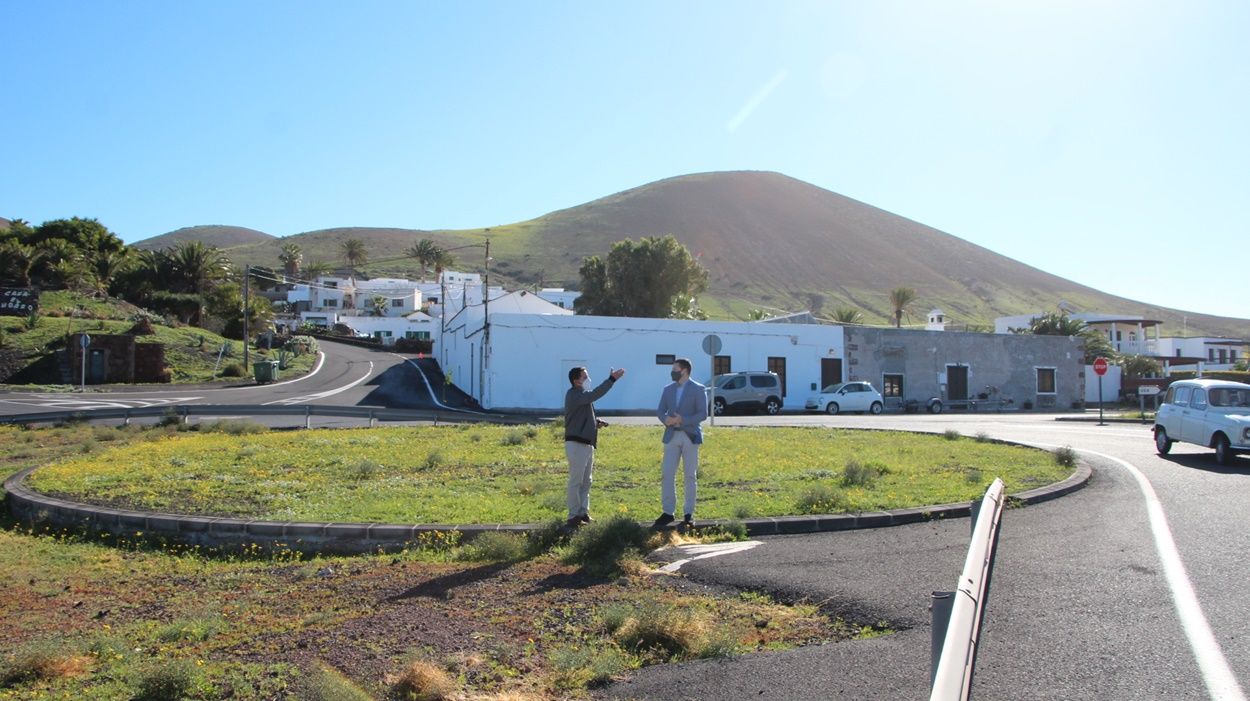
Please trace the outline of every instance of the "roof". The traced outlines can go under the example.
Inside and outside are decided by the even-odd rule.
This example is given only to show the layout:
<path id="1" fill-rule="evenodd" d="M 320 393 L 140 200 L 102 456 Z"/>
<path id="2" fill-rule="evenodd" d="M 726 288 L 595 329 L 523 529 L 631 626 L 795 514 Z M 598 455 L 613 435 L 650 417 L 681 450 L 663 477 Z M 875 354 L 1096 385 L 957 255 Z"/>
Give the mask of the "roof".
<path id="1" fill-rule="evenodd" d="M 1205 388 L 1216 387 L 1229 387 L 1250 389 L 1250 384 L 1228 380 L 1199 378 L 1194 379 L 1178 380 L 1172 383 L 1174 385 L 1188 385 L 1197 386 Z"/>

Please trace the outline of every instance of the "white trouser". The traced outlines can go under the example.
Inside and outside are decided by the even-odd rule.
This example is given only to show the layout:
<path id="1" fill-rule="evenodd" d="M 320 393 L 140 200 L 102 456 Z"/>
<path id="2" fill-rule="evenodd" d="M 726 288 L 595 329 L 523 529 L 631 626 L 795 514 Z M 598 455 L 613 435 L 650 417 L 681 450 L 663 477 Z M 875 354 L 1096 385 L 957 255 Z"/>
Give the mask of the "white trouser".
<path id="1" fill-rule="evenodd" d="M 684 431 L 675 431 L 668 443 L 664 444 L 662 471 L 662 512 L 677 516 L 676 510 L 675 480 L 679 459 L 684 467 L 684 513 L 693 515 L 696 501 L 698 458 L 699 448 Z"/>
<path id="2" fill-rule="evenodd" d="M 593 446 L 573 441 L 566 441 L 565 446 L 569 467 L 567 490 L 567 502 L 569 519 L 588 513 L 589 509 L 589 496 L 592 480 L 593 465 L 595 450 Z"/>

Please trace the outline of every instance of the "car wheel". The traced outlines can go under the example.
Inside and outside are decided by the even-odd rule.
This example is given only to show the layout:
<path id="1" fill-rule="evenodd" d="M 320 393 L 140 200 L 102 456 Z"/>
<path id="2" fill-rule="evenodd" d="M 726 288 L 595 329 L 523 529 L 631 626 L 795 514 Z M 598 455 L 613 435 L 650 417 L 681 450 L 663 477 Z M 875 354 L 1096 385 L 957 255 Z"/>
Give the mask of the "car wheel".
<path id="1" fill-rule="evenodd" d="M 840 409 L 838 404 L 835 402 L 830 402 L 826 407 L 826 413 L 832 415 L 838 414 Z"/>
<path id="2" fill-rule="evenodd" d="M 1233 455 L 1228 439 L 1222 433 L 1216 435 L 1215 442 L 1215 458 L 1217 463 L 1221 465 L 1227 465 L 1231 463 Z"/>
<path id="3" fill-rule="evenodd" d="M 1158 454 L 1163 455 L 1168 454 L 1172 446 L 1173 442 L 1167 435 L 1165 429 L 1158 427 L 1155 432 L 1155 445 Z"/>
<path id="4" fill-rule="evenodd" d="M 769 397 L 765 404 L 765 412 L 770 415 L 775 415 L 779 413 L 781 409 L 781 403 L 777 398 Z"/>
<path id="5" fill-rule="evenodd" d="M 883 406 L 881 402 L 873 402 L 870 409 L 871 414 L 878 415 L 876 414 L 881 414 L 883 410 Z"/>
<path id="6" fill-rule="evenodd" d="M 725 400 L 721 398 L 715 398 L 713 408 L 715 416 L 720 416 L 725 414 L 727 407 Z"/>
<path id="7" fill-rule="evenodd" d="M 928 406 L 929 412 L 933 414 L 941 414 L 943 407 L 942 402 L 938 400 L 933 400 Z"/>

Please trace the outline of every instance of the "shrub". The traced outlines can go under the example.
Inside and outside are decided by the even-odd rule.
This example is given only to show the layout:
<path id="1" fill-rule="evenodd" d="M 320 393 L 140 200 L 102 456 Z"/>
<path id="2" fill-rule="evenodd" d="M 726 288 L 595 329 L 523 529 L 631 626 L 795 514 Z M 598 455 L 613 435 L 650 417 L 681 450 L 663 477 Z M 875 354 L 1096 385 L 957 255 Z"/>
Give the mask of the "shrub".
<path id="1" fill-rule="evenodd" d="M 407 701 L 442 701 L 449 698 L 454 691 L 454 685 L 449 675 L 441 668 L 428 662 L 418 660 L 410 663 L 400 675 L 393 688 L 398 697 Z"/>
<path id="2" fill-rule="evenodd" d="M 268 432 L 269 428 L 262 424 L 246 420 L 218 420 L 199 425 L 199 431 L 206 432 L 223 433 L 236 436 Z"/>
<path id="3" fill-rule="evenodd" d="M 220 630 L 221 623 L 219 619 L 208 617 L 193 618 L 177 620 L 163 626 L 157 631 L 156 636 L 161 642 L 170 643 L 182 641 L 200 642 L 208 639 Z"/>
<path id="4" fill-rule="evenodd" d="M 319 351 L 319 345 L 317 339 L 306 335 L 296 335 L 289 339 L 283 346 L 283 350 L 296 354 L 307 353 L 314 354 Z"/>
<path id="5" fill-rule="evenodd" d="M 371 696 L 340 672 L 322 663 L 304 684 L 304 694 L 300 697 L 309 701 L 373 701 Z"/>
<path id="6" fill-rule="evenodd" d="M 634 605 L 619 605 L 608 608 L 603 617 L 603 625 L 616 642 L 626 649 L 641 652 L 659 652 L 670 658 L 682 658 L 696 655 L 705 645 L 712 627 L 711 614 L 694 609 L 665 605 L 651 599 L 646 599 Z"/>
<path id="7" fill-rule="evenodd" d="M 434 450 L 428 453 L 422 466 L 429 471 L 437 468 L 445 462 L 445 459 L 442 452 L 438 450 Z"/>
<path id="8" fill-rule="evenodd" d="M 878 479 L 883 470 L 878 465 L 870 464 L 861 464 L 856 458 L 851 458 L 846 463 L 841 480 L 842 487 L 869 487 Z"/>
<path id="9" fill-rule="evenodd" d="M 524 432 L 518 430 L 514 430 L 506 434 L 500 441 L 501 445 L 506 446 L 515 446 L 522 445 L 526 440 L 526 436 Z"/>
<path id="10" fill-rule="evenodd" d="M 614 646 L 601 647 L 589 645 L 559 648 L 550 653 L 549 658 L 554 669 L 556 687 L 563 690 L 571 690 L 604 684 L 623 672 L 635 666 L 635 661 L 627 654 Z"/>
<path id="11" fill-rule="evenodd" d="M 1060 465 L 1067 467 L 1075 467 L 1077 460 L 1077 453 L 1071 446 L 1065 446 L 1055 450 L 1054 455 L 1055 461 Z"/>
<path id="12" fill-rule="evenodd" d="M 958 430 L 952 429 L 948 429 L 944 431 L 943 436 L 946 440 L 956 441 L 962 438 L 962 434 Z"/>
<path id="13" fill-rule="evenodd" d="M 240 362 L 236 362 L 226 363 L 221 369 L 219 374 L 223 377 L 243 377 L 247 374 L 244 365 Z"/>
<path id="14" fill-rule="evenodd" d="M 839 491 L 825 484 L 814 484 L 800 494 L 796 507 L 800 514 L 824 514 L 837 512 L 843 510 L 845 503 L 844 495 Z"/>
<path id="15" fill-rule="evenodd" d="M 367 459 L 362 459 L 350 468 L 350 475 L 355 479 L 359 481 L 363 481 L 371 478 L 381 471 L 382 466 L 375 461 Z"/>
<path id="16" fill-rule="evenodd" d="M 7 664 L 0 666 L 0 688 L 12 686 L 30 681 L 41 680 L 52 680 L 80 676 L 89 672 L 92 658 L 80 654 L 74 650 L 67 650 L 63 644 L 47 641 L 29 645 L 19 650 Z"/>
<path id="17" fill-rule="evenodd" d="M 514 562 L 524 559 L 527 554 L 527 538 L 523 535 L 496 531 L 483 533 L 477 536 L 459 551 L 456 559 L 465 561 L 488 562 Z"/>
<path id="18" fill-rule="evenodd" d="M 976 434 L 974 440 L 979 443 L 983 443 L 992 442 L 991 437 L 985 432 L 983 431 Z"/>
<path id="19" fill-rule="evenodd" d="M 965 474 L 965 481 L 970 484 L 980 484 L 983 480 L 983 474 L 981 470 L 977 469 L 968 469 Z"/>
<path id="20" fill-rule="evenodd" d="M 195 669 L 188 660 L 163 660 L 141 673 L 137 686 L 135 701 L 181 701 L 196 684 L 197 680 Z"/>
<path id="21" fill-rule="evenodd" d="M 733 516 L 736 519 L 746 519 L 754 516 L 754 508 L 747 504 L 741 504 L 734 507 Z"/>
<path id="22" fill-rule="evenodd" d="M 623 516 L 615 516 L 606 521 L 598 521 L 580 529 L 571 539 L 564 560 L 567 564 L 578 564 L 592 574 L 610 576 L 620 572 L 622 561 L 627 554 L 644 552 L 650 536 L 650 531 L 632 520 Z"/>
<path id="23" fill-rule="evenodd" d="M 550 521 L 531 531 L 527 535 L 527 547 L 530 557 L 541 555 L 567 539 L 567 532 L 564 519 L 558 518 Z"/>

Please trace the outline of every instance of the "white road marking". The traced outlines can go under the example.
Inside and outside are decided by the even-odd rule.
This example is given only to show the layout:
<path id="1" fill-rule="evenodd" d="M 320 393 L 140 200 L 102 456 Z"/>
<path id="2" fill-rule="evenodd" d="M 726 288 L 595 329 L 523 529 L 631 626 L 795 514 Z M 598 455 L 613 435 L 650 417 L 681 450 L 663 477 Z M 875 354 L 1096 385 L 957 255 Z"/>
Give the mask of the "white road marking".
<path id="1" fill-rule="evenodd" d="M 762 541 L 743 541 L 739 542 L 677 546 L 675 549 L 683 554 L 692 555 L 690 557 L 673 562 L 660 568 L 661 572 L 677 572 L 681 567 L 690 562 L 703 559 L 744 552 L 762 544 Z"/>
<path id="2" fill-rule="evenodd" d="M 467 413 L 482 414 L 482 412 L 478 412 L 473 410 L 465 409 L 454 410 L 441 403 L 437 398 L 431 384 L 417 363 L 412 359 L 404 359 L 409 363 L 411 363 L 416 370 L 426 386 L 430 394 L 431 399 L 437 407 L 450 411 L 459 411 Z M 396 354 L 392 354 L 397 357 L 404 358 Z"/>
<path id="3" fill-rule="evenodd" d="M 1142 472 L 1131 464 L 1119 458 L 1094 451 L 1081 450 L 1121 465 L 1134 477 L 1146 501 L 1147 512 L 1154 540 L 1182 627 L 1189 641 L 1211 697 L 1217 701 L 1245 701 L 1245 697 L 1205 617 L 1172 535 L 1161 503 L 1152 485 Z"/>
<path id="4" fill-rule="evenodd" d="M 364 376 L 350 383 L 337 388 L 317 393 L 292 398 L 276 400 L 263 403 L 262 406 L 277 405 L 283 405 L 288 406 L 298 404 L 304 404 L 338 394 L 354 387 L 368 380 L 373 373 L 374 363 L 369 360 L 369 368 Z"/>
<path id="5" fill-rule="evenodd" d="M 125 398 L 124 395 L 115 395 L 109 398 L 92 398 L 59 394 L 50 395 L 32 395 L 32 399 L 8 399 L 0 401 L 25 406 L 70 410 L 78 410 L 114 408 L 119 409 L 148 407 L 182 403 L 201 399 L 201 397 L 138 398 L 134 399 Z"/>

